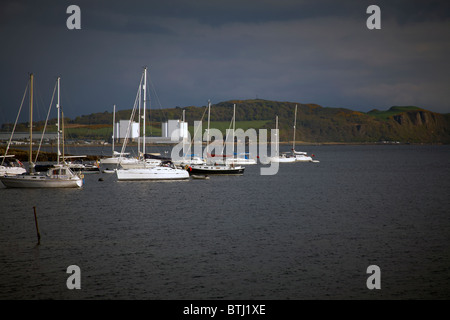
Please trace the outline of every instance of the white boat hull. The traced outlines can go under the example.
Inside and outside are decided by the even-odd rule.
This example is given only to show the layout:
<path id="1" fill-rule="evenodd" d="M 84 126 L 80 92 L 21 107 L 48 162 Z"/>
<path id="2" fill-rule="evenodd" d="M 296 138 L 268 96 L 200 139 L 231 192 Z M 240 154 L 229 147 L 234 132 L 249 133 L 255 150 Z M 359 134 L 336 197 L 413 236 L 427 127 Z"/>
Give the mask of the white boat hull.
<path id="1" fill-rule="evenodd" d="M 78 177 L 59 178 L 55 178 L 42 175 L 20 175 L 18 176 L 6 176 L 0 177 L 0 181 L 8 188 L 77 188 L 82 187 L 83 183 L 82 179 Z"/>
<path id="2" fill-rule="evenodd" d="M 296 158 L 292 157 L 271 157 L 268 159 L 272 162 L 285 163 L 291 163 L 296 162 Z"/>
<path id="3" fill-rule="evenodd" d="M 313 162 L 313 159 L 311 157 L 303 155 L 296 155 L 295 157 L 295 161 L 298 162 Z"/>
<path id="4" fill-rule="evenodd" d="M 118 180 L 178 180 L 189 179 L 189 174 L 186 170 L 170 168 L 171 167 L 154 167 L 152 168 L 124 169 L 120 169 L 116 170 Z"/>
<path id="5" fill-rule="evenodd" d="M 105 158 L 100 160 L 100 164 L 117 164 L 119 163 L 121 158 L 117 157 L 113 157 L 115 158 Z"/>
<path id="6" fill-rule="evenodd" d="M 274 157 L 270 157 L 269 160 L 272 162 L 286 163 L 301 162 L 316 162 L 314 161 L 313 161 L 312 157 L 308 156 L 304 154 L 296 153 L 295 155 L 283 156 Z"/>

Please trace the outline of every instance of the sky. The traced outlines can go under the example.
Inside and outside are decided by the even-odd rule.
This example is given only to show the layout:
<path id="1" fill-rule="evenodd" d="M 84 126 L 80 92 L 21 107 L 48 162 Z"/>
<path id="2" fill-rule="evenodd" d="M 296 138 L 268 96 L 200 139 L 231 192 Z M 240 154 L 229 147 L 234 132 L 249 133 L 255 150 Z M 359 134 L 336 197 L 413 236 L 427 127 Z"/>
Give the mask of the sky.
<path id="1" fill-rule="evenodd" d="M 206 105 L 208 100 L 214 103 L 235 99 L 260 99 L 318 104 L 324 107 L 337 107 L 366 112 L 374 109 L 385 110 L 392 106 L 413 105 L 441 113 L 450 113 L 450 1 L 436 1 L 316 0 L 203 0 L 128 1 L 2 0 L 0 4 L 0 123 L 15 121 L 30 73 L 35 75 L 36 118 L 45 119 L 57 76 L 61 76 L 61 102 L 66 116 L 71 118 L 96 112 L 112 112 L 114 104 L 118 110 L 132 109 L 143 68 L 147 65 L 153 90 L 150 108 L 162 108 Z M 381 13 L 381 29 L 368 30 L 366 23 L 370 15 L 366 11 L 371 4 L 379 5 Z M 72 3 L 81 9 L 80 29 L 68 29 L 65 21 L 72 16 L 65 12 Z M 29 115 L 22 111 L 24 122 Z"/>

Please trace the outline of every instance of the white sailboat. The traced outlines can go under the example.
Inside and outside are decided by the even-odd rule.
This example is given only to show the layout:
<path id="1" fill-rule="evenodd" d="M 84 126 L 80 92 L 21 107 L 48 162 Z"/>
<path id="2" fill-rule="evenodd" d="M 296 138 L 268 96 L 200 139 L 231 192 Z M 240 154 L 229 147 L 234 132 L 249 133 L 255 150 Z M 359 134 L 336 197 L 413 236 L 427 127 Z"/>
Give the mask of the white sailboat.
<path id="1" fill-rule="evenodd" d="M 300 162 L 313 162 L 313 161 L 312 157 L 308 156 L 306 152 L 302 152 L 298 151 L 295 150 L 295 145 L 296 135 L 295 137 L 296 129 L 296 125 L 297 109 L 297 105 L 295 106 L 294 125 L 294 133 L 293 140 L 292 155 L 295 159 L 295 161 Z"/>
<path id="2" fill-rule="evenodd" d="M 271 162 L 288 163 L 296 162 L 295 161 L 295 157 L 293 157 L 289 154 L 291 153 L 283 153 L 279 154 L 279 150 L 274 151 L 277 155 L 269 158 Z M 278 132 L 278 116 L 276 116 L 276 132 Z M 277 146 L 278 148 L 278 145 Z"/>
<path id="3" fill-rule="evenodd" d="M 148 158 L 145 157 L 145 112 L 146 106 L 147 68 L 145 66 L 143 77 L 143 85 L 140 84 L 139 89 L 139 105 L 140 103 L 141 88 L 143 91 L 143 103 L 144 113 L 143 117 L 144 121 L 142 156 L 138 163 L 127 163 L 123 161 L 119 161 L 122 168 L 116 170 L 117 180 L 181 180 L 189 178 L 189 173 L 185 170 L 177 169 L 173 166 L 163 165 L 162 161 L 158 159 Z M 125 149 L 126 143 L 126 138 L 122 148 L 122 153 Z M 131 113 L 130 124 L 134 116 L 134 112 Z"/>
<path id="4" fill-rule="evenodd" d="M 320 162 L 311 158 L 313 157 L 308 156 L 306 152 L 297 151 L 295 150 L 296 128 L 297 106 L 296 104 L 295 109 L 294 119 L 293 134 L 293 143 L 292 147 L 291 152 L 286 152 L 282 153 L 277 156 L 268 158 L 273 162 L 287 163 L 296 162 Z M 276 129 L 278 129 L 278 116 L 276 116 Z"/>
<path id="5" fill-rule="evenodd" d="M 183 180 L 189 178 L 189 174 L 186 170 L 173 168 L 173 167 L 157 166 L 157 167 L 134 169 L 120 169 L 116 170 L 118 180 Z"/>
<path id="6" fill-rule="evenodd" d="M 120 166 L 124 169 L 142 169 L 151 168 L 162 164 L 161 160 L 150 157 L 146 157 L 145 143 L 146 127 L 146 106 L 147 98 L 146 100 L 147 80 L 147 69 L 145 66 L 141 80 L 137 96 L 138 102 L 138 106 L 136 106 L 136 102 L 134 108 L 138 108 L 138 112 L 139 126 L 140 128 L 141 114 L 140 116 L 141 104 L 142 99 L 143 101 L 143 113 L 142 117 L 143 121 L 142 140 L 142 150 L 140 144 L 140 140 L 138 140 L 138 152 L 139 156 L 138 158 L 128 157 L 122 157 L 119 162 Z M 134 115 L 133 113 L 130 119 L 130 125 Z M 141 96 L 143 91 L 143 97 Z"/>
<path id="7" fill-rule="evenodd" d="M 46 174 L 41 174 L 34 172 L 33 168 L 34 164 L 32 161 L 32 126 L 33 112 L 32 114 L 33 106 L 33 73 L 30 76 L 30 145 L 29 156 L 30 172 L 25 174 L 17 175 L 7 175 L 0 177 L 0 181 L 7 187 L 12 188 L 77 188 L 82 187 L 83 183 L 82 177 L 73 173 L 68 166 L 63 163 L 60 163 L 59 159 L 60 123 L 60 78 L 57 79 L 58 97 L 57 107 L 58 115 L 57 132 L 58 130 L 57 138 L 58 142 L 57 147 L 58 151 L 57 164 L 48 170 Z"/>

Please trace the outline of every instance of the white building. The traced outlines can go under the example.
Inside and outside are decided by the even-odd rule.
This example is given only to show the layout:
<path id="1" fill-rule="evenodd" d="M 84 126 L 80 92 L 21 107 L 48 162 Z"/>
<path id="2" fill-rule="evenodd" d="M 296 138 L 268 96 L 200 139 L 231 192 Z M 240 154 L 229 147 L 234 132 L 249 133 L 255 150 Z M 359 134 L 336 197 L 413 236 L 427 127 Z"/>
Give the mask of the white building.
<path id="1" fill-rule="evenodd" d="M 129 120 L 120 120 L 120 121 L 116 123 L 116 139 L 125 139 L 127 135 L 127 132 L 129 124 Z M 131 139 L 135 139 L 139 138 L 140 134 L 139 122 L 132 122 L 130 127 L 130 131 L 128 134 L 128 138 Z"/>
<path id="2" fill-rule="evenodd" d="M 163 122 L 162 125 L 162 137 L 165 138 L 170 138 L 172 142 L 173 141 L 180 141 L 184 138 L 188 138 L 188 123 L 180 120 L 168 120 L 167 122 Z"/>

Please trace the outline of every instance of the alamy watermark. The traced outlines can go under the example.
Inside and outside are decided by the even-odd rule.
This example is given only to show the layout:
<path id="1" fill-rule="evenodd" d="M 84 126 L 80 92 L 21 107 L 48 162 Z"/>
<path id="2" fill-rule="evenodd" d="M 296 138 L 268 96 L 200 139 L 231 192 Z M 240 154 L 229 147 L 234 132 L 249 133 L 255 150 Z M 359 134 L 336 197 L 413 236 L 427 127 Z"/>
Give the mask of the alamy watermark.
<path id="1" fill-rule="evenodd" d="M 81 289 L 81 270 L 79 266 L 75 265 L 71 265 L 67 267 L 67 269 L 66 273 L 72 274 L 67 278 L 66 285 L 69 290 L 77 289 Z"/>
<path id="2" fill-rule="evenodd" d="M 375 265 L 371 265 L 366 269 L 367 274 L 371 274 L 368 278 L 366 282 L 366 284 L 367 288 L 371 290 L 376 289 L 381 289 L 381 270 L 379 266 Z"/>
<path id="3" fill-rule="evenodd" d="M 72 14 L 67 18 L 66 22 L 66 25 L 69 30 L 77 29 L 81 29 L 81 10 L 79 6 L 75 5 L 70 5 L 69 7 L 68 5 L 66 12 L 68 14 Z"/>
<path id="4" fill-rule="evenodd" d="M 81 8 L 77 5 L 69 5 L 66 10 L 66 14 L 70 14 L 66 21 L 66 25 L 69 30 L 77 29 L 77 30 L 81 29 Z M 381 29 L 381 10 L 379 6 L 375 5 L 371 5 L 366 8 L 366 13 L 372 15 L 366 20 L 366 25 L 369 30 L 377 29 Z"/>
<path id="5" fill-rule="evenodd" d="M 184 155 L 191 154 L 202 155 L 203 159 L 211 158 L 212 154 L 217 160 L 226 155 L 245 154 L 256 155 L 260 162 L 269 166 L 260 168 L 260 175 L 275 175 L 278 171 L 279 167 L 279 163 L 275 161 L 271 161 L 271 157 L 278 157 L 279 143 L 278 129 L 271 129 L 270 150 L 270 156 L 268 153 L 268 133 L 267 129 L 259 129 L 258 132 L 252 128 L 246 130 L 240 129 L 233 130 L 227 129 L 225 141 L 224 142 L 222 131 L 213 128 L 206 131 L 202 134 L 202 121 L 194 121 L 194 139 L 192 140 L 188 132 L 187 142 L 188 141 L 193 141 L 193 149 L 191 144 L 182 141 L 172 148 L 171 157 L 175 162 L 184 160 Z M 179 128 L 172 134 L 179 135 Z M 204 149 L 203 147 L 203 141 L 208 141 Z"/>

